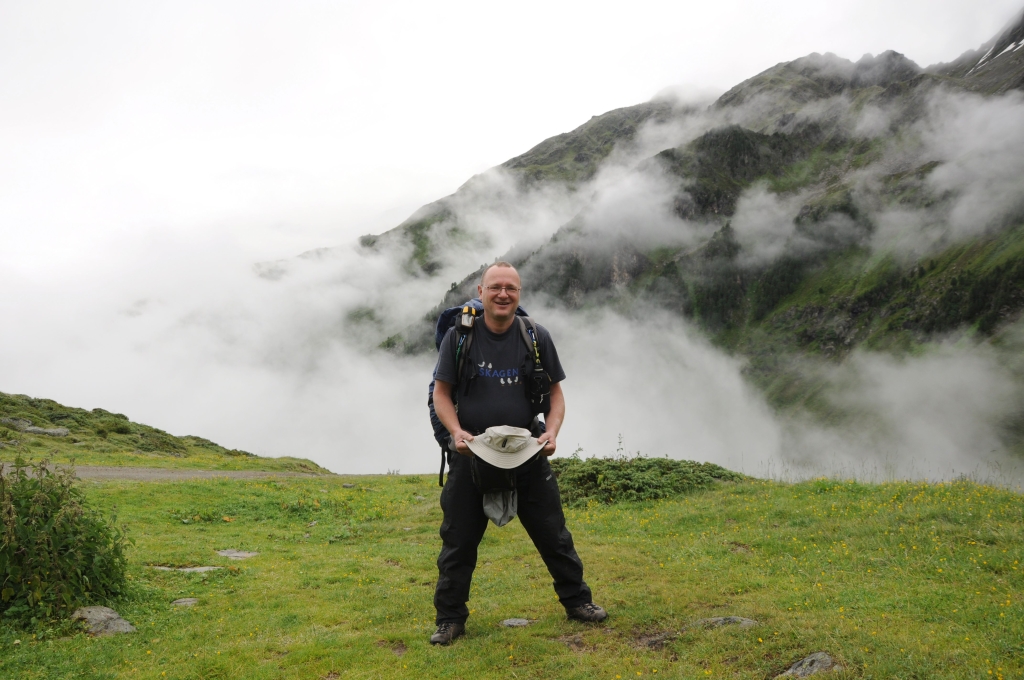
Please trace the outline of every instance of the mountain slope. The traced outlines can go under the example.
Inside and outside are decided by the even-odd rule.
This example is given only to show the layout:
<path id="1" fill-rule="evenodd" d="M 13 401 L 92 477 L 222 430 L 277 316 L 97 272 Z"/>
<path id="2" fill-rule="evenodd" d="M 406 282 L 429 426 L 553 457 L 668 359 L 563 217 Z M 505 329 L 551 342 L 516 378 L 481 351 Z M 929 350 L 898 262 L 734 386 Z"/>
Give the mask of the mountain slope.
<path id="1" fill-rule="evenodd" d="M 951 338 L 990 345 L 1013 375 L 1024 376 L 1013 360 L 1024 302 L 1024 140 L 1019 123 L 1024 112 L 1024 66 L 1015 47 L 1024 33 L 1024 15 L 975 57 L 924 69 L 894 51 L 852 62 L 832 55 L 812 55 L 776 66 L 734 87 L 705 111 L 666 109 L 628 140 L 646 139 L 648 152 L 608 183 L 575 179 L 588 195 L 580 210 L 544 243 L 503 254 L 521 270 L 530 308 L 538 304 L 576 310 L 612 307 L 628 318 L 642 318 L 649 309 L 668 310 L 695 321 L 718 346 L 747 360 L 745 372 L 777 409 L 800 411 L 834 423 L 855 417 L 822 396 L 828 371 L 814 366 L 840 365 L 860 348 L 904 355 Z M 382 343 L 392 351 L 421 352 L 432 348 L 432 322 L 439 310 L 474 296 L 479 268 L 455 284 L 422 320 Z M 1024 412 L 1000 423 L 1000 435 L 1010 447 L 1024 449 Z M 674 145 L 652 146 L 649 130 L 655 125 L 686 127 Z M 570 139 L 542 143 L 554 150 Z M 569 152 L 562 150 L 550 156 L 564 162 Z"/>
<path id="2" fill-rule="evenodd" d="M 125 415 L 110 412 L 100 408 L 89 410 L 64 406 L 52 400 L 0 393 L 0 462 L 12 462 L 16 457 L 33 458 L 46 458 L 55 463 L 75 462 L 80 465 L 113 465 L 225 470 L 263 470 L 326 473 L 325 469 L 308 460 L 289 457 L 265 458 L 243 451 L 227 449 L 209 440 L 195 436 L 177 437 L 154 427 L 130 421 Z"/>

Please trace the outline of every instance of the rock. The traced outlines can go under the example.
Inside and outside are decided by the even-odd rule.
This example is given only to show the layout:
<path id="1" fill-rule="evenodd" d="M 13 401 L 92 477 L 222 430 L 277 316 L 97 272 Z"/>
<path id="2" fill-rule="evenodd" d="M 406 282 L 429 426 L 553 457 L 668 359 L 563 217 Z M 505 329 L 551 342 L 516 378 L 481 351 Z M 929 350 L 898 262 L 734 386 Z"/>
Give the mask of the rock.
<path id="1" fill-rule="evenodd" d="M 354 484 L 348 483 L 344 483 L 343 485 L 342 483 L 342 488 L 349 489 L 353 488 L 356 486 Z"/>
<path id="2" fill-rule="evenodd" d="M 198 598 L 181 598 L 171 602 L 171 606 L 189 607 L 193 606 L 198 603 Z"/>
<path id="3" fill-rule="evenodd" d="M 521 618 L 512 618 L 501 621 L 501 625 L 507 627 L 524 627 L 529 625 L 532 623 L 530 620 Z"/>
<path id="4" fill-rule="evenodd" d="M 315 520 L 307 524 L 307 527 L 312 527 L 316 526 L 318 522 Z"/>
<path id="5" fill-rule="evenodd" d="M 115 634 L 133 632 L 137 629 L 124 619 L 115 610 L 102 606 L 90 606 L 77 609 L 71 615 L 71 620 L 80 620 L 85 621 L 89 634 L 96 636 L 103 636 Z"/>
<path id="6" fill-rule="evenodd" d="M 0 424 L 10 425 L 11 426 L 18 430 L 23 430 L 32 425 L 31 421 L 25 419 L 15 418 L 0 418 Z"/>
<path id="7" fill-rule="evenodd" d="M 420 501 L 426 500 L 425 499 L 425 497 L 417 495 L 416 497 L 415 495 L 415 500 Z"/>
<path id="8" fill-rule="evenodd" d="M 23 428 L 23 431 L 30 434 L 36 434 L 59 437 L 63 437 L 69 435 L 69 429 L 62 427 L 46 429 L 38 427 L 30 426 Z"/>
<path id="9" fill-rule="evenodd" d="M 741 628 L 749 628 L 759 623 L 754 620 L 746 618 L 734 616 L 727 616 L 725 617 L 715 617 L 702 619 L 692 622 L 689 627 L 696 627 L 712 629 L 728 625 L 737 625 Z"/>
<path id="10" fill-rule="evenodd" d="M 827 652 L 816 652 L 795 663 L 786 671 L 775 678 L 794 677 L 801 678 L 822 672 L 843 670 Z"/>
<path id="11" fill-rule="evenodd" d="M 257 552 L 240 551 L 232 549 L 223 550 L 217 551 L 217 554 L 228 558 L 237 560 L 251 558 L 260 554 Z"/>
<path id="12" fill-rule="evenodd" d="M 210 566 L 188 567 L 178 568 L 163 566 L 152 566 L 150 567 L 156 570 L 167 571 L 175 571 L 189 573 L 203 573 L 215 570 L 219 570 L 225 568 L 220 566 Z"/>

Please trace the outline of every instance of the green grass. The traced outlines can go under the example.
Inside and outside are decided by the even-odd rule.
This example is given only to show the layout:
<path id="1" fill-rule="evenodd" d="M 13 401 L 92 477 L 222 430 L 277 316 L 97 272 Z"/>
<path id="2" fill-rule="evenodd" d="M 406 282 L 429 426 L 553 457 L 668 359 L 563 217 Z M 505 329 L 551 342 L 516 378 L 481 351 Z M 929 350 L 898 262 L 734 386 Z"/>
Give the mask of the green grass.
<path id="1" fill-rule="evenodd" d="M 434 628 L 432 600 L 440 518 L 436 480 L 427 475 L 305 479 L 86 483 L 87 496 L 105 512 L 115 507 L 137 544 L 129 555 L 133 594 L 114 605 L 140 632 L 111 638 L 29 634 L 0 626 L 0 678 L 211 678 L 433 677 L 570 678 L 701 677 L 767 678 L 813 651 L 828 651 L 848 669 L 832 678 L 912 678 L 1020 677 L 1024 670 L 1024 616 L 1021 562 L 1024 558 L 1024 507 L 1020 494 L 972 483 L 871 485 L 823 480 L 790 485 L 756 480 L 723 484 L 676 499 L 638 504 L 598 505 L 566 511 L 595 598 L 612 613 L 606 625 L 593 627 L 566 621 L 542 564 L 519 523 L 487 530 L 473 586 L 468 635 L 450 648 L 432 648 L 426 640 Z M 741 615 L 761 622 L 751 629 L 688 630 L 658 651 L 637 643 L 643 635 L 682 630 L 697 618 Z M 229 569 L 201 575 L 154 571 L 148 565 L 223 565 Z M 260 556 L 236 563 L 215 554 L 224 547 L 257 551 Z M 498 622 L 511 616 L 536 620 L 526 629 L 503 629 Z M 200 599 L 193 609 L 169 606 L 179 596 Z"/>

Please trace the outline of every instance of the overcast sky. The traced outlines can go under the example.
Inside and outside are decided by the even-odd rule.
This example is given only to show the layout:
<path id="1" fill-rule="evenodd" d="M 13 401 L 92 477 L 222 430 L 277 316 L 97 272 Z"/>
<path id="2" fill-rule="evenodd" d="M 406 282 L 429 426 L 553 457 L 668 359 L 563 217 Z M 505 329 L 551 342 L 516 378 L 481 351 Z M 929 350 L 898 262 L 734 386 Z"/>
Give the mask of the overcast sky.
<path id="1" fill-rule="evenodd" d="M 991 37 L 1022 7 L 1022 0 L 807 0 L 687 2 L 433 2 L 160 2 L 0 1 L 0 13 L 0 265 L 29 279 L 99 265 L 126 240 L 172 234 L 188 243 L 193 233 L 214 234 L 258 259 L 282 257 L 393 226 L 420 204 L 454 191 L 464 180 L 604 111 L 645 101 L 668 86 L 703 94 L 722 91 L 778 62 L 822 50 L 850 58 L 896 48 L 922 65 L 951 60 Z"/>

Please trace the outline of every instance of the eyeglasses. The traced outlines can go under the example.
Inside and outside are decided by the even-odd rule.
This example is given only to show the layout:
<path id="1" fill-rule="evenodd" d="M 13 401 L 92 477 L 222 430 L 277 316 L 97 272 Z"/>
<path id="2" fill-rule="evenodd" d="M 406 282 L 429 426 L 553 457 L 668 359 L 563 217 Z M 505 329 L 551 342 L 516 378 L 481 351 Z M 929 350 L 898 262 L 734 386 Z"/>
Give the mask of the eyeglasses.
<path id="1" fill-rule="evenodd" d="M 521 287 L 509 286 L 490 285 L 483 288 L 492 294 L 498 294 L 503 291 L 507 291 L 508 294 L 518 294 L 522 290 Z"/>

